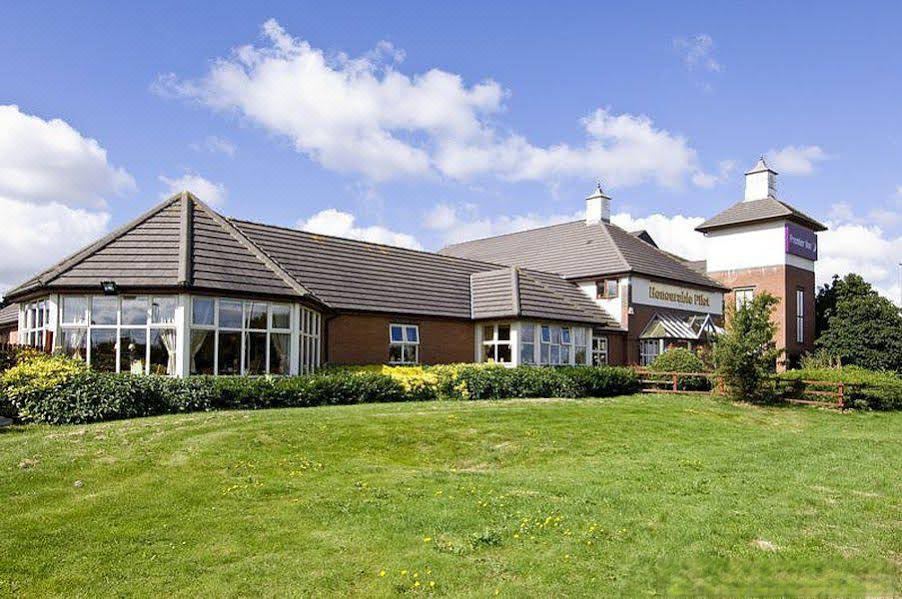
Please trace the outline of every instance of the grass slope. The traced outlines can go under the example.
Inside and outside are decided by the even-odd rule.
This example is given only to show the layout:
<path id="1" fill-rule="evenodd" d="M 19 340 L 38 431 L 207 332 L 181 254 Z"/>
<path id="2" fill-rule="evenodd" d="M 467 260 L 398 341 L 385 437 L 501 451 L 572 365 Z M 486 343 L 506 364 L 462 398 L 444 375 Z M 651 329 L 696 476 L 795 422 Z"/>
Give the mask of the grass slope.
<path id="1" fill-rule="evenodd" d="M 902 464 L 902 414 L 831 413 L 807 408 L 756 408 L 691 398 L 630 397 L 607 400 L 402 404 L 182 415 L 75 427 L 25 427 L 0 432 L 0 594 L 249 595 L 387 596 L 401 592 L 463 596 L 589 596 L 603 594 L 777 594 L 890 595 L 900 592 Z"/>

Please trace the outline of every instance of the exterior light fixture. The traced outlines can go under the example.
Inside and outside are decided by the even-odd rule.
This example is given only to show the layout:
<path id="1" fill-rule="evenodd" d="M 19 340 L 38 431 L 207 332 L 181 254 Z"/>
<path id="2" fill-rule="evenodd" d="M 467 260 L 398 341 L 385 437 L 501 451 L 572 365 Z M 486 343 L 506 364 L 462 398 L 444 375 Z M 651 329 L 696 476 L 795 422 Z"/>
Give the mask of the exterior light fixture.
<path id="1" fill-rule="evenodd" d="M 104 295 L 116 295 L 118 291 L 118 285 L 113 281 L 102 281 L 101 285 Z"/>

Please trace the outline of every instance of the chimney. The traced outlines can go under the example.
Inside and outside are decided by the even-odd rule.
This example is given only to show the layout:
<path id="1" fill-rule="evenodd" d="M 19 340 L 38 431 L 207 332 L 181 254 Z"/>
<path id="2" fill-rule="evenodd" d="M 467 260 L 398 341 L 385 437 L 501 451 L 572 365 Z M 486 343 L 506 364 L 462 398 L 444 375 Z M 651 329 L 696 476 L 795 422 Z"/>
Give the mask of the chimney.
<path id="1" fill-rule="evenodd" d="M 776 177 L 778 173 L 768 167 L 763 157 L 761 157 L 754 167 L 749 171 L 745 173 L 746 180 L 745 187 L 745 196 L 744 201 L 751 201 L 769 198 L 776 199 Z"/>
<path id="2" fill-rule="evenodd" d="M 609 224 L 610 220 L 610 204 L 611 198 L 604 193 L 599 182 L 593 194 L 586 198 L 586 225 L 597 224 L 603 221 Z"/>

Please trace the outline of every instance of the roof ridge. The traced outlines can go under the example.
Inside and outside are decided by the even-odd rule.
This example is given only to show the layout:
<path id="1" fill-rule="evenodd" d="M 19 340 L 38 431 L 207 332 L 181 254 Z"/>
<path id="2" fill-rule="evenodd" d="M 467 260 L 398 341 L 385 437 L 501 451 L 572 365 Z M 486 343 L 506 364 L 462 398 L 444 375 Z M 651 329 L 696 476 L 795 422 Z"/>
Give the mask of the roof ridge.
<path id="1" fill-rule="evenodd" d="M 648 244 L 637 237 L 632 235 L 622 228 L 609 222 L 609 226 L 614 227 L 648 247 L 642 249 L 649 249 L 657 253 L 662 257 L 667 259 L 693 275 L 698 275 L 709 281 L 714 287 L 721 288 L 725 288 L 722 284 L 707 276 L 707 274 L 696 271 L 690 268 L 673 254 L 656 246 Z M 621 251 L 616 242 L 612 237 L 612 242 L 620 253 Z M 634 270 L 633 266 L 624 258 L 631 271 Z"/>
<path id="2" fill-rule="evenodd" d="M 103 248 L 145 222 L 181 198 L 181 193 L 177 193 L 156 205 L 132 220 L 126 223 L 85 247 L 59 261 L 55 264 L 7 292 L 4 297 L 21 290 L 29 283 L 33 281 L 40 285 L 45 285 L 52 281 L 79 264 L 92 254 Z"/>
<path id="3" fill-rule="evenodd" d="M 527 233 L 544 229 L 556 227 L 582 222 L 581 220 L 577 219 L 578 220 L 568 221 L 540 226 L 496 235 L 490 235 L 450 244 L 443 247 L 439 252 L 451 248 L 475 242 L 505 237 Z"/>
<path id="4" fill-rule="evenodd" d="M 355 244 L 376 247 L 382 247 L 410 253 L 423 254 L 442 259 L 468 263 L 474 265 L 493 267 L 493 269 L 507 269 L 508 265 L 442 254 L 437 252 L 424 249 L 417 249 L 338 236 L 303 230 L 296 228 L 243 219 L 224 217 L 229 221 L 276 229 L 292 233 L 338 240 Z"/>
<path id="5" fill-rule="evenodd" d="M 610 227 L 615 227 L 628 235 L 632 238 L 638 240 L 638 238 L 629 234 L 628 232 L 609 221 L 604 224 L 602 228 L 610 241 L 621 261 L 627 270 L 632 270 L 633 267 L 624 255 L 616 240 L 614 239 L 609 230 Z M 639 240 L 642 243 L 651 247 L 651 245 Z"/>
<path id="6" fill-rule="evenodd" d="M 293 290 L 301 296 L 309 296 L 321 301 L 268 254 L 253 242 L 228 219 L 215 211 L 190 192 L 186 192 L 188 197 L 229 234 L 240 243 L 289 286 Z"/>

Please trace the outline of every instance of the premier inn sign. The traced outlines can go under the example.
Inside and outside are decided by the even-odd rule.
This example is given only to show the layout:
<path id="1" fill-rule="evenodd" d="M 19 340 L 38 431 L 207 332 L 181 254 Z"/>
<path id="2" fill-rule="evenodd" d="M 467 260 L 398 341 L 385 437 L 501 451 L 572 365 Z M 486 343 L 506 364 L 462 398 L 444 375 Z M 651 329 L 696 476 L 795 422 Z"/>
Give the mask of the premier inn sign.
<path id="1" fill-rule="evenodd" d="M 722 314 L 723 297 L 722 293 L 659 283 L 640 278 L 633 278 L 632 282 L 632 303 L 712 314 Z"/>

